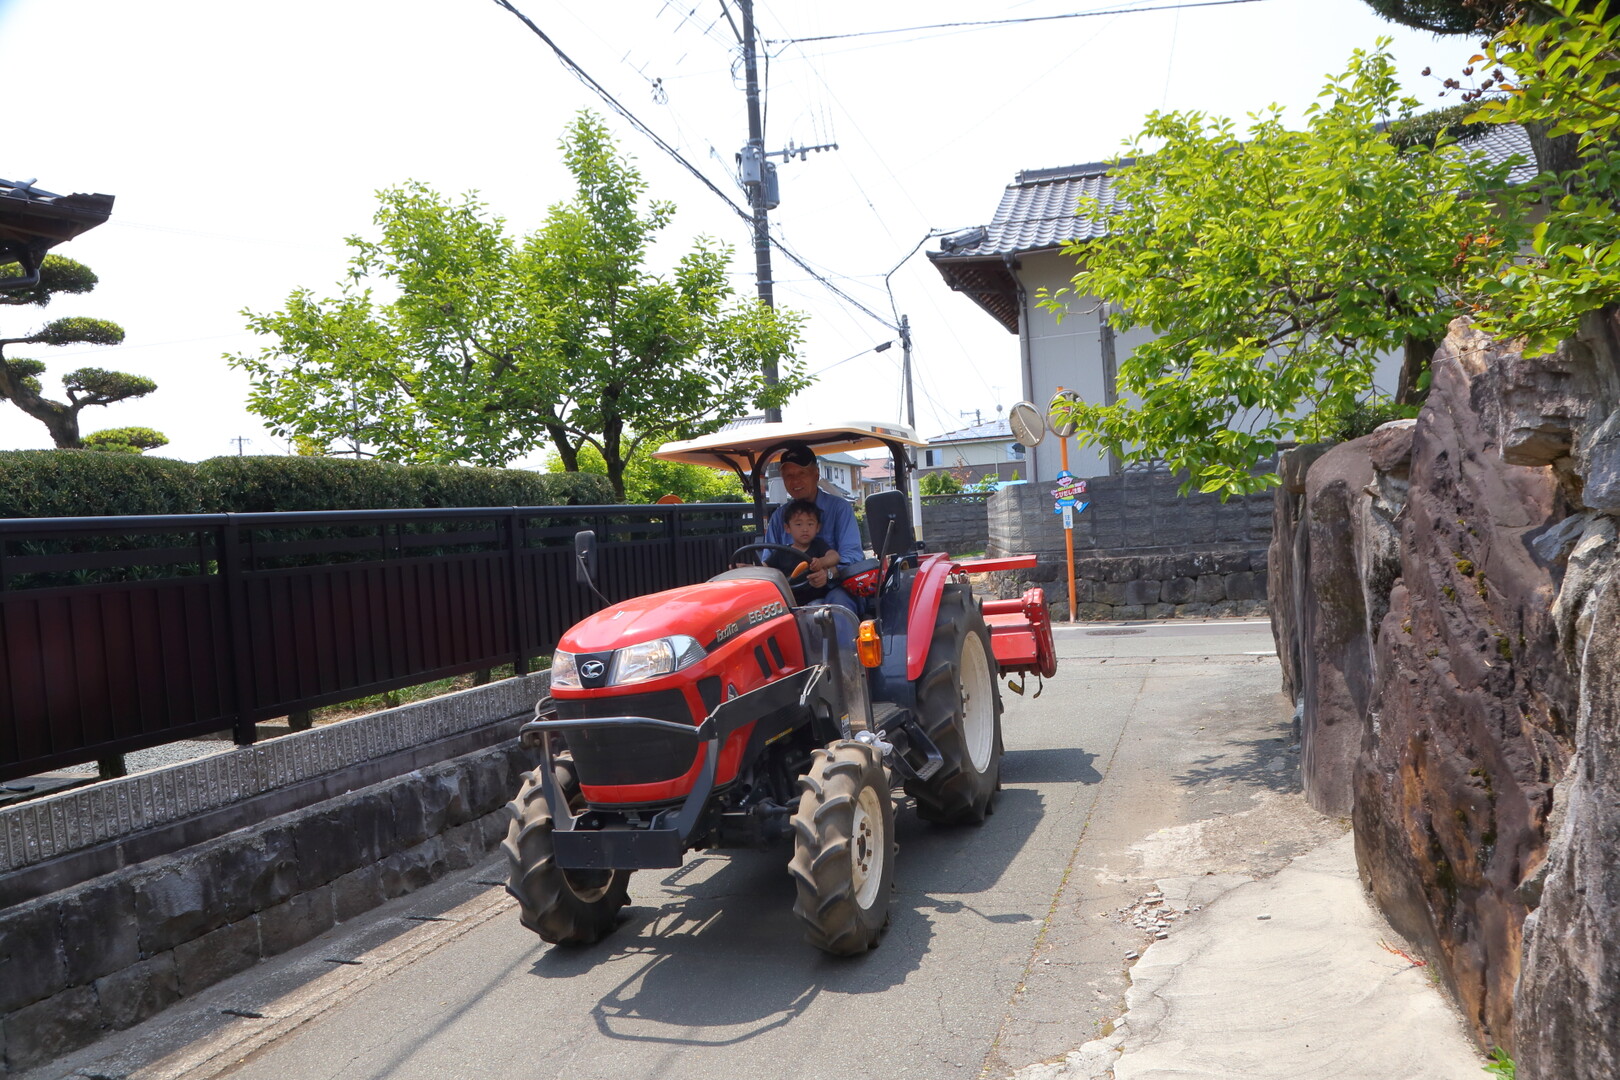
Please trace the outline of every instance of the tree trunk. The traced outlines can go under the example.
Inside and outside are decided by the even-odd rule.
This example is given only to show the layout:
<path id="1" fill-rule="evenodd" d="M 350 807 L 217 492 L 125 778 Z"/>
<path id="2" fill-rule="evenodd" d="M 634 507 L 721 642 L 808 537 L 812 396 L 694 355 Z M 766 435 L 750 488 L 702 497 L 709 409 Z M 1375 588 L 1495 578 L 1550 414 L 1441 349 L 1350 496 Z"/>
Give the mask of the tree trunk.
<path id="1" fill-rule="evenodd" d="M 0 399 L 8 399 L 23 412 L 45 424 L 57 448 L 82 448 L 78 419 L 78 409 L 44 397 L 30 387 L 9 366 L 0 356 Z"/>
<path id="2" fill-rule="evenodd" d="M 1395 394 L 1397 404 L 1408 405 L 1419 404 L 1424 393 L 1416 388 L 1417 381 L 1438 348 L 1438 343 L 1429 339 L 1421 339 L 1408 335 L 1405 339 L 1403 348 L 1404 356 Z"/>

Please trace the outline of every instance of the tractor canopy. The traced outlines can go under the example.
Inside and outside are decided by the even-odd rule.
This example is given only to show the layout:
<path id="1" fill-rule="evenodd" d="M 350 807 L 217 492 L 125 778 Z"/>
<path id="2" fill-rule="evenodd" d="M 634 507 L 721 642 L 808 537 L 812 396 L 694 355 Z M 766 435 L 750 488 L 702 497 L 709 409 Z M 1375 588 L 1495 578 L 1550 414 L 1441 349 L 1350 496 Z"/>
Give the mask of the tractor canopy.
<path id="1" fill-rule="evenodd" d="M 895 489 L 905 491 L 913 462 L 906 448 L 927 446 L 909 426 L 892 421 L 849 421 L 831 424 L 757 423 L 734 426 L 693 439 L 662 444 L 652 455 L 658 459 L 734 470 L 757 503 L 764 504 L 765 468 L 785 446 L 801 442 L 809 445 L 819 456 L 865 449 L 888 449 L 893 464 Z"/>

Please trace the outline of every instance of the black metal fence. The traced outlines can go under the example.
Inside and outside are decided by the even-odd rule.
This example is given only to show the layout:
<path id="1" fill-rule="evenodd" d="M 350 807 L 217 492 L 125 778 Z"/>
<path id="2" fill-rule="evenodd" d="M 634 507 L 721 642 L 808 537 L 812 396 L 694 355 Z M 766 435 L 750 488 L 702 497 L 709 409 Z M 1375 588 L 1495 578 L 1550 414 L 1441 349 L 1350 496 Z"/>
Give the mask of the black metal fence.
<path id="1" fill-rule="evenodd" d="M 0 780 L 231 728 L 239 742 L 252 741 L 256 721 L 507 663 L 524 672 L 532 659 L 549 653 L 564 630 L 601 604 L 575 580 L 572 542 L 576 530 L 592 528 L 598 536 L 600 589 L 613 601 L 703 580 L 724 568 L 731 550 L 757 538 L 753 506 L 741 504 L 499 508 L 151 517 L 0 520 Z"/>

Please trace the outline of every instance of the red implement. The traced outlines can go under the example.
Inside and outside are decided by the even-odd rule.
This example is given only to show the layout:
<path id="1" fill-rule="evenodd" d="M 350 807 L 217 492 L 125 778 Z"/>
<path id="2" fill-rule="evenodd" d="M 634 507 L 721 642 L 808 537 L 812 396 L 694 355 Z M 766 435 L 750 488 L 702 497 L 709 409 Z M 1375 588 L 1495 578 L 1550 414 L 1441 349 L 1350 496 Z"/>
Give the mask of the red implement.
<path id="1" fill-rule="evenodd" d="M 1001 674 L 1035 672 L 1043 678 L 1053 678 L 1057 669 L 1050 617 L 1042 588 L 1029 588 L 1020 599 L 990 601 L 983 604 L 982 611 L 990 632 L 992 649 Z"/>

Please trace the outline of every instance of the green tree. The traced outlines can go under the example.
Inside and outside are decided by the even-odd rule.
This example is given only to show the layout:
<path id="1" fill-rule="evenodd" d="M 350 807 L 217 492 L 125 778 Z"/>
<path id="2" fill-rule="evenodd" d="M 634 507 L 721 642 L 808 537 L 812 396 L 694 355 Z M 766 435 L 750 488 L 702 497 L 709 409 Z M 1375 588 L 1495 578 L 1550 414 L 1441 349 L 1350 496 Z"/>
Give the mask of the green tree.
<path id="1" fill-rule="evenodd" d="M 746 501 L 746 495 L 736 475 L 726 471 L 685 463 L 660 461 L 651 456 L 654 445 L 642 441 L 626 465 L 623 478 L 623 496 L 626 503 L 635 504 L 654 503 L 663 496 L 673 494 L 685 502 L 729 502 Z M 596 447 L 586 444 L 577 457 L 577 471 L 607 476 L 607 466 Z M 554 452 L 547 459 L 548 472 L 565 472 L 559 455 Z"/>
<path id="2" fill-rule="evenodd" d="M 1367 4 L 1387 20 L 1406 26 L 1444 35 L 1489 32 L 1499 28 L 1507 19 L 1515 0 L 1364 0 Z"/>
<path id="3" fill-rule="evenodd" d="M 163 434 L 148 427 L 130 426 L 97 431 L 83 438 L 82 444 L 85 449 L 122 453 L 140 453 L 167 445 L 169 441 Z"/>
<path id="4" fill-rule="evenodd" d="M 355 253 L 339 296 L 323 300 L 299 289 L 280 313 L 248 314 L 250 329 L 276 340 L 258 354 L 227 357 L 255 379 L 249 405 L 281 437 L 340 444 L 393 460 L 501 465 L 549 443 L 566 471 L 578 471 L 584 447 L 598 452 L 615 490 L 623 494 L 626 467 L 643 445 L 705 433 L 753 410 L 779 405 L 808 382 L 796 353 L 801 317 L 737 297 L 727 278 L 731 249 L 700 238 L 665 277 L 644 267 L 650 245 L 675 213 L 670 203 L 643 200 L 647 186 L 633 164 L 619 154 L 604 123 L 586 111 L 567 128 L 560 148 L 577 185 L 573 199 L 551 207 L 540 230 L 517 240 L 469 194 L 454 204 L 417 182 L 380 193 L 379 239 L 350 238 Z M 782 369 L 779 384 L 767 387 L 763 371 L 772 360 Z M 392 301 L 375 300 L 370 285 L 383 285 Z"/>
<path id="5" fill-rule="evenodd" d="M 77 344 L 117 345 L 125 339 L 122 328 L 108 321 L 79 316 L 54 319 L 32 333 L 21 337 L 0 338 L 0 400 L 7 400 L 28 415 L 44 423 L 57 448 L 79 448 L 85 443 L 80 433 L 80 413 L 87 407 L 109 405 L 149 394 L 157 388 L 155 382 L 144 377 L 92 367 L 79 368 L 61 377 L 67 400 L 60 401 L 44 396 L 39 378 L 46 366 L 42 361 L 21 357 L 7 358 L 4 353 L 7 346 L 35 344 L 58 346 Z M 0 293 L 0 305 L 45 307 L 57 295 L 91 292 L 99 280 L 89 268 L 73 260 L 49 254 L 41 263 L 39 283 L 29 288 Z M 15 276 L 20 269 L 15 264 L 0 267 L 0 278 Z"/>
<path id="6" fill-rule="evenodd" d="M 1561 339 L 1573 335 L 1583 313 L 1620 303 L 1620 12 L 1610 16 L 1608 3 L 1585 0 L 1550 0 L 1537 8 L 1537 18 L 1520 17 L 1487 42 L 1485 53 L 1473 59 L 1490 74 L 1466 96 L 1483 100 L 1474 120 L 1521 123 L 1569 145 L 1571 154 L 1542 163 L 1545 171 L 1525 189 L 1525 199 L 1541 203 L 1544 214 L 1531 233 L 1531 251 L 1503 267 L 1494 260 L 1474 260 L 1481 273 L 1481 322 L 1486 329 L 1507 336 L 1525 336 L 1531 352 L 1548 351 Z"/>
<path id="7" fill-rule="evenodd" d="M 1120 332 L 1143 326 L 1158 334 L 1119 364 L 1120 400 L 1111 406 L 1080 402 L 1070 410 L 1082 442 L 1105 445 L 1129 461 L 1162 458 L 1202 491 L 1242 494 L 1277 482 L 1255 468 L 1285 441 L 1324 438 L 1372 391 L 1372 374 L 1380 354 L 1408 346 L 1417 357 L 1455 313 L 1448 291 L 1460 285 L 1459 252 L 1487 252 L 1517 242 L 1517 218 L 1502 214 L 1491 194 L 1504 184 L 1507 172 L 1454 145 L 1427 146 L 1422 138 L 1399 149 L 1380 125 L 1411 120 L 1418 103 L 1400 95 L 1385 40 L 1373 52 L 1356 51 L 1345 74 L 1333 80 L 1307 112 L 1304 130 L 1289 130 L 1276 107 L 1256 116 L 1243 139 L 1230 121 L 1193 113 L 1151 114 L 1130 152 L 1136 159 L 1114 171 L 1118 207 L 1106 238 L 1067 247 L 1081 263 L 1071 295 L 1094 295 L 1109 304 L 1110 322 Z M 1061 315 L 1069 289 L 1041 301 Z"/>
<path id="8" fill-rule="evenodd" d="M 947 471 L 941 471 L 924 474 L 919 483 L 919 491 L 923 496 L 959 494 L 964 489 L 961 481 Z"/>

